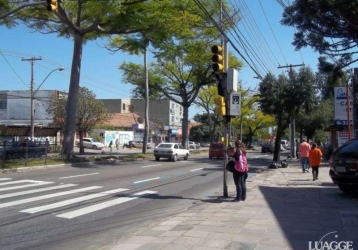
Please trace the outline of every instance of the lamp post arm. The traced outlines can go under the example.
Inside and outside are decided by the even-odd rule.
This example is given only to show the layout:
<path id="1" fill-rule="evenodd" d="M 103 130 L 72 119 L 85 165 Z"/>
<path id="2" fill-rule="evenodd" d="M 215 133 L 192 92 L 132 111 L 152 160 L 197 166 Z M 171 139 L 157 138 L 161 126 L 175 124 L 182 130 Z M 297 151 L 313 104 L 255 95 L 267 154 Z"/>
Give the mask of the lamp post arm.
<path id="1" fill-rule="evenodd" d="M 61 71 L 65 69 L 63 68 L 59 68 L 55 69 L 50 72 L 49 73 L 37 88 L 34 92 L 33 90 L 32 97 L 33 99 L 34 97 L 37 92 L 47 79 L 53 72 L 57 70 Z"/>

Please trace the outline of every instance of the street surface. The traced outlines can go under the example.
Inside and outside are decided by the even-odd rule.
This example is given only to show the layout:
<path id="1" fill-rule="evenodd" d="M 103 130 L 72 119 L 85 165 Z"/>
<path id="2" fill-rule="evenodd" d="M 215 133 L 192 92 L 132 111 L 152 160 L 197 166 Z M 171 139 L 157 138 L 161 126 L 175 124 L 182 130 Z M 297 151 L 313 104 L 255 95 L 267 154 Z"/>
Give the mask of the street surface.
<path id="1" fill-rule="evenodd" d="M 208 153 L 192 154 L 187 161 L 181 160 L 174 162 L 163 160 L 158 162 L 154 160 L 141 160 L 123 163 L 103 165 L 92 165 L 88 167 L 63 167 L 19 173 L 0 174 L 0 246 L 1 250 L 20 249 L 100 249 L 143 229 L 171 215 L 178 213 L 187 209 L 203 199 L 211 196 L 223 187 L 222 159 L 208 159 Z M 272 158 L 272 154 L 262 154 L 258 152 L 249 152 L 248 157 L 251 175 L 260 172 L 267 167 Z M 228 185 L 232 185 L 231 173 L 228 177 Z"/>

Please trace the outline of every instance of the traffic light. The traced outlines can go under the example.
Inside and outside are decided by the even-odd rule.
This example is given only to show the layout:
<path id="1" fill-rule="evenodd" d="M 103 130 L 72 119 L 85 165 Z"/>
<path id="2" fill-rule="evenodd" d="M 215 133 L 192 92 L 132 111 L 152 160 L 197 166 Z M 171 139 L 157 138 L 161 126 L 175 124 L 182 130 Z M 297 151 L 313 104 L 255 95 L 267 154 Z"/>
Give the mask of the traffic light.
<path id="1" fill-rule="evenodd" d="M 47 10 L 53 12 L 57 12 L 58 10 L 58 0 L 46 0 L 47 4 L 46 3 Z"/>
<path id="2" fill-rule="evenodd" d="M 225 116 L 226 114 L 226 107 L 225 98 L 221 96 L 216 98 L 215 99 L 215 104 L 217 105 L 215 110 L 218 115 Z"/>
<path id="3" fill-rule="evenodd" d="M 213 65 L 212 63 L 212 68 L 215 73 L 223 73 L 224 71 L 224 50 L 222 45 L 216 45 L 212 46 L 211 50 L 214 55 L 213 54 L 212 59 Z"/>

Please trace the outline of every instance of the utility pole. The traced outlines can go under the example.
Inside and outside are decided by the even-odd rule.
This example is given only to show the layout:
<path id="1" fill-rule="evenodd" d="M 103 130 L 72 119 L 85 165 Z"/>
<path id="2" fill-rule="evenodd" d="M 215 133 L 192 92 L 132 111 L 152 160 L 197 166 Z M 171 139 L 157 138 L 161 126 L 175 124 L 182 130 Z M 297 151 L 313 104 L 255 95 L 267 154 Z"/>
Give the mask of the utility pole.
<path id="1" fill-rule="evenodd" d="M 354 139 L 358 139 L 358 68 L 354 68 L 353 83 L 352 89 L 353 89 L 352 93 L 353 97 L 353 112 L 352 116 L 353 124 L 353 137 Z"/>
<path id="2" fill-rule="evenodd" d="M 291 114 L 290 121 L 290 154 L 291 160 L 294 159 L 295 155 L 295 144 L 294 140 L 295 136 L 295 119 L 294 114 Z M 277 68 L 290 68 L 289 70 L 290 80 L 293 85 L 293 67 L 297 67 L 304 66 L 304 64 L 299 64 L 295 65 L 289 64 L 291 65 L 284 66 L 280 66 Z"/>
<path id="3" fill-rule="evenodd" d="M 31 136 L 31 140 L 35 139 L 34 138 L 34 93 L 33 95 L 34 89 L 34 61 L 38 60 L 42 60 L 42 58 L 41 57 L 37 58 L 33 57 L 32 58 L 26 59 L 22 58 L 22 61 L 30 61 L 31 67 L 31 73 L 30 92 L 30 103 L 31 109 L 30 116 L 30 120 L 31 132 L 30 130 Z"/>

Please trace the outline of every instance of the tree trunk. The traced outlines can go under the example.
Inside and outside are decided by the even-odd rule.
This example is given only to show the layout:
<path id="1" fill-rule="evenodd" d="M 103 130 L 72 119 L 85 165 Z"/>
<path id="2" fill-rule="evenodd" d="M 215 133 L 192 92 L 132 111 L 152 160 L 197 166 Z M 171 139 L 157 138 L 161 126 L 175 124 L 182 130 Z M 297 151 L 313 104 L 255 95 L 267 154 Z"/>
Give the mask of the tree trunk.
<path id="1" fill-rule="evenodd" d="M 280 161 L 281 143 L 281 136 L 283 132 L 283 128 L 282 119 L 280 115 L 278 118 L 277 124 L 277 128 L 276 137 L 274 148 L 274 154 L 273 161 L 276 162 Z"/>
<path id="2" fill-rule="evenodd" d="M 80 141 L 80 154 L 84 154 L 83 137 L 83 133 L 84 135 L 83 131 L 79 131 Z"/>
<path id="3" fill-rule="evenodd" d="M 75 135 L 76 127 L 76 116 L 77 96 L 79 87 L 81 66 L 81 62 L 83 42 L 83 35 L 76 33 L 74 35 L 74 43 L 73 58 L 72 62 L 70 83 L 66 108 L 66 116 L 64 132 L 62 154 L 68 158 L 73 154 L 74 139 Z"/>
<path id="4" fill-rule="evenodd" d="M 188 149 L 188 128 L 189 122 L 188 118 L 189 116 L 189 107 L 187 106 L 183 106 L 183 114 L 182 131 L 182 146 L 187 149 Z"/>
<path id="5" fill-rule="evenodd" d="M 144 153 L 144 155 L 147 151 L 147 146 L 149 130 L 149 88 L 148 77 L 147 58 L 147 46 L 145 49 L 144 57 L 144 61 L 145 79 L 145 128 L 143 142 L 143 146 L 142 153 Z"/>

